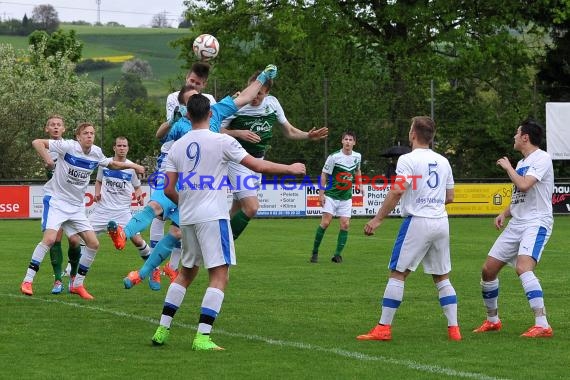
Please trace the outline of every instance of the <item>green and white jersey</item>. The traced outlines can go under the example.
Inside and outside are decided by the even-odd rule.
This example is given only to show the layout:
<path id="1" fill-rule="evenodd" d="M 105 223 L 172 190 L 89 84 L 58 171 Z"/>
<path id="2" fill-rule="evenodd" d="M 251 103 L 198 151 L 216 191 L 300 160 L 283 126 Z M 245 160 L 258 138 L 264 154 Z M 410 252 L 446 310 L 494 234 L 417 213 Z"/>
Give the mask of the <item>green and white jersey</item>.
<path id="1" fill-rule="evenodd" d="M 341 149 L 329 155 L 321 172 L 328 174 L 329 176 L 326 186 L 325 195 L 333 199 L 340 200 L 349 200 L 352 196 L 352 186 L 356 180 L 355 175 L 360 170 L 361 160 L 361 154 L 354 151 L 347 155 Z"/>
<path id="2" fill-rule="evenodd" d="M 284 112 L 278 100 L 274 96 L 268 95 L 263 100 L 259 106 L 252 106 L 248 104 L 241 108 L 238 112 L 224 120 L 222 124 L 222 128 L 228 128 L 234 130 L 248 130 L 257 134 L 262 139 L 257 143 L 253 143 L 238 139 L 237 140 L 248 153 L 255 157 L 263 157 L 272 136 L 273 127 L 275 123 L 284 124 L 287 122 Z"/>

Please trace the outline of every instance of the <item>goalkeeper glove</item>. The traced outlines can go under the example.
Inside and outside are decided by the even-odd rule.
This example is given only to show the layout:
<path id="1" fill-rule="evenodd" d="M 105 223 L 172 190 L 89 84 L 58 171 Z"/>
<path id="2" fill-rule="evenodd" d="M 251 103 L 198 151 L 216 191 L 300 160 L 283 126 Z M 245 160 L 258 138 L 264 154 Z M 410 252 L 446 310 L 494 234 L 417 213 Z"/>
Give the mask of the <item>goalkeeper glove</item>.
<path id="1" fill-rule="evenodd" d="M 186 107 L 182 105 L 175 107 L 173 114 L 171 118 L 168 122 L 169 126 L 171 127 L 179 120 L 186 115 L 187 111 Z"/>
<path id="2" fill-rule="evenodd" d="M 257 80 L 263 84 L 265 84 L 268 80 L 273 79 L 277 76 L 277 68 L 274 64 L 270 64 L 258 75 Z"/>

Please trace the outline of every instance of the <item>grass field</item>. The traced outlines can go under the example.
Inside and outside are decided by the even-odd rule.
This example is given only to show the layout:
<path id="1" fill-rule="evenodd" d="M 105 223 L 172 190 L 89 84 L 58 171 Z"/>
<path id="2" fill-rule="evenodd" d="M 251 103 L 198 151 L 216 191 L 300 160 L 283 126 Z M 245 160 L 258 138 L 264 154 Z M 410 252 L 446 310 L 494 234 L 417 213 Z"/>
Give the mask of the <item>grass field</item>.
<path id="1" fill-rule="evenodd" d="M 158 97 L 162 99 L 168 94 L 170 81 L 178 82 L 177 77 L 185 74 L 185 70 L 181 68 L 183 62 L 177 59 L 179 52 L 170 46 L 170 42 L 180 38 L 189 31 L 181 29 L 135 28 L 113 27 L 102 27 L 71 25 L 62 25 L 62 30 L 75 30 L 79 39 L 84 42 L 83 59 L 91 58 L 96 59 L 100 57 L 133 55 L 137 58 L 150 62 L 153 72 L 153 78 L 142 80 L 151 97 Z M 105 77 L 105 83 L 114 83 L 121 75 L 121 64 L 116 67 L 101 71 L 93 71 L 88 73 L 88 77 L 99 84 L 101 76 Z M 5 36 L 0 35 L 0 43 L 9 43 L 17 49 L 23 49 L 28 46 L 27 37 Z"/>
<path id="2" fill-rule="evenodd" d="M 33 297 L 22 296 L 18 291 L 33 249 L 40 237 L 38 221 L 0 221 L 3 239 L 2 260 L 5 268 L 0 280 L 0 326 L 2 374 L 8 378 L 51 379 L 74 376 L 91 379 L 108 378 L 173 378 L 182 374 L 197 378 L 266 379 L 368 379 L 391 378 L 422 379 L 460 378 L 485 379 L 544 379 L 567 378 L 568 354 L 570 350 L 570 324 L 564 315 L 570 308 L 567 268 L 569 217 L 556 218 L 554 232 L 536 272 L 543 286 L 549 319 L 556 336 L 551 339 L 527 340 L 518 336 L 535 322 L 519 281 L 512 270 L 506 268 L 501 275 L 500 313 L 504 327 L 501 332 L 476 335 L 469 332 L 483 321 L 485 314 L 479 287 L 480 268 L 497 234 L 490 218 L 451 218 L 453 266 L 452 281 L 458 293 L 460 322 L 464 339 L 460 342 L 447 341 L 446 325 L 431 278 L 420 271 L 409 277 L 402 305 L 396 315 L 391 342 L 360 342 L 354 337 L 373 328 L 379 317 L 379 303 L 386 283 L 389 254 L 400 220 L 390 218 L 373 237 L 365 237 L 362 232 L 366 219 L 353 219 L 343 264 L 330 263 L 330 255 L 336 242 L 338 222 L 334 222 L 325 236 L 318 265 L 308 263 L 317 219 L 274 220 L 254 220 L 236 244 L 239 265 L 233 268 L 223 307 L 212 334 L 213 340 L 227 350 L 222 352 L 193 352 L 191 346 L 206 280 L 204 271 L 188 290 L 185 301 L 176 316 L 169 342 L 163 347 L 153 347 L 149 341 L 156 328 L 168 282 L 164 277 L 162 291 L 152 292 L 145 283 L 130 290 L 123 289 L 121 277 L 141 264 L 132 245 L 118 254 L 106 236 L 101 236 L 102 245 L 85 285 L 96 299 L 87 302 L 72 294 L 51 295 L 52 275 L 48 257 L 36 278 Z"/>

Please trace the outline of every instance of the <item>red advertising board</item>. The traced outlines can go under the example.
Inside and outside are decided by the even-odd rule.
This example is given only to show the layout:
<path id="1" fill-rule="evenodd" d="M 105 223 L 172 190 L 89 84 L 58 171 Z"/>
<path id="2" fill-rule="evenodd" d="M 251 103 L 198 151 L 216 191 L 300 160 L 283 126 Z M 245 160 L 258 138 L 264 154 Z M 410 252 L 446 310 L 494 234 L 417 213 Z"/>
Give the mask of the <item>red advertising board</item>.
<path id="1" fill-rule="evenodd" d="M 29 186 L 0 186 L 0 219 L 15 218 L 29 218 Z"/>

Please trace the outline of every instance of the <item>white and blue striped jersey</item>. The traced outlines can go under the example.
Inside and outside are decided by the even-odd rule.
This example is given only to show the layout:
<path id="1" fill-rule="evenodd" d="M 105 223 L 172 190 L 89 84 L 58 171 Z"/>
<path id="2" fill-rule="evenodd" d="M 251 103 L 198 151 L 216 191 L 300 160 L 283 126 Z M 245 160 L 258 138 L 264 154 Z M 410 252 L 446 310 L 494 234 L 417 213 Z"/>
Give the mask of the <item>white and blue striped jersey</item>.
<path id="1" fill-rule="evenodd" d="M 134 169 L 115 170 L 106 168 L 99 167 L 96 179 L 102 182 L 101 193 L 101 199 L 98 203 L 98 207 L 106 210 L 115 211 L 129 209 L 132 201 L 132 194 L 136 188 L 140 187 L 141 183 L 134 170 Z M 133 162 L 127 159 L 126 163 L 131 163 Z"/>
<path id="2" fill-rule="evenodd" d="M 532 221 L 540 222 L 541 224 L 548 225 L 553 223 L 552 210 L 552 196 L 554 189 L 554 177 L 552 160 L 549 154 L 541 149 L 538 149 L 517 163 L 516 170 L 519 175 L 524 176 L 529 175 L 535 177 L 538 181 L 526 192 L 519 191 L 514 185 L 511 201 L 510 210 L 512 217 L 511 223 L 524 223 Z"/>
<path id="3" fill-rule="evenodd" d="M 430 218 L 439 218 L 448 216 L 445 206 L 446 194 L 446 190 L 454 188 L 454 181 L 452 171 L 449 163 L 446 158 L 430 149 L 422 149 L 416 148 L 412 152 L 402 155 L 398 160 L 396 170 L 396 175 L 404 177 L 406 182 L 411 185 L 401 198 L 401 208 L 403 218 L 410 215 Z"/>
<path id="4" fill-rule="evenodd" d="M 93 172 L 99 165 L 106 167 L 112 162 L 112 158 L 106 158 L 98 146 L 93 145 L 88 154 L 84 154 L 79 142 L 72 140 L 49 140 L 49 151 L 54 152 L 58 154 L 57 163 L 53 176 L 44 186 L 44 193 L 51 195 L 55 199 L 62 200 L 76 206 L 83 205 L 85 193 L 90 181 L 90 177 Z"/>

